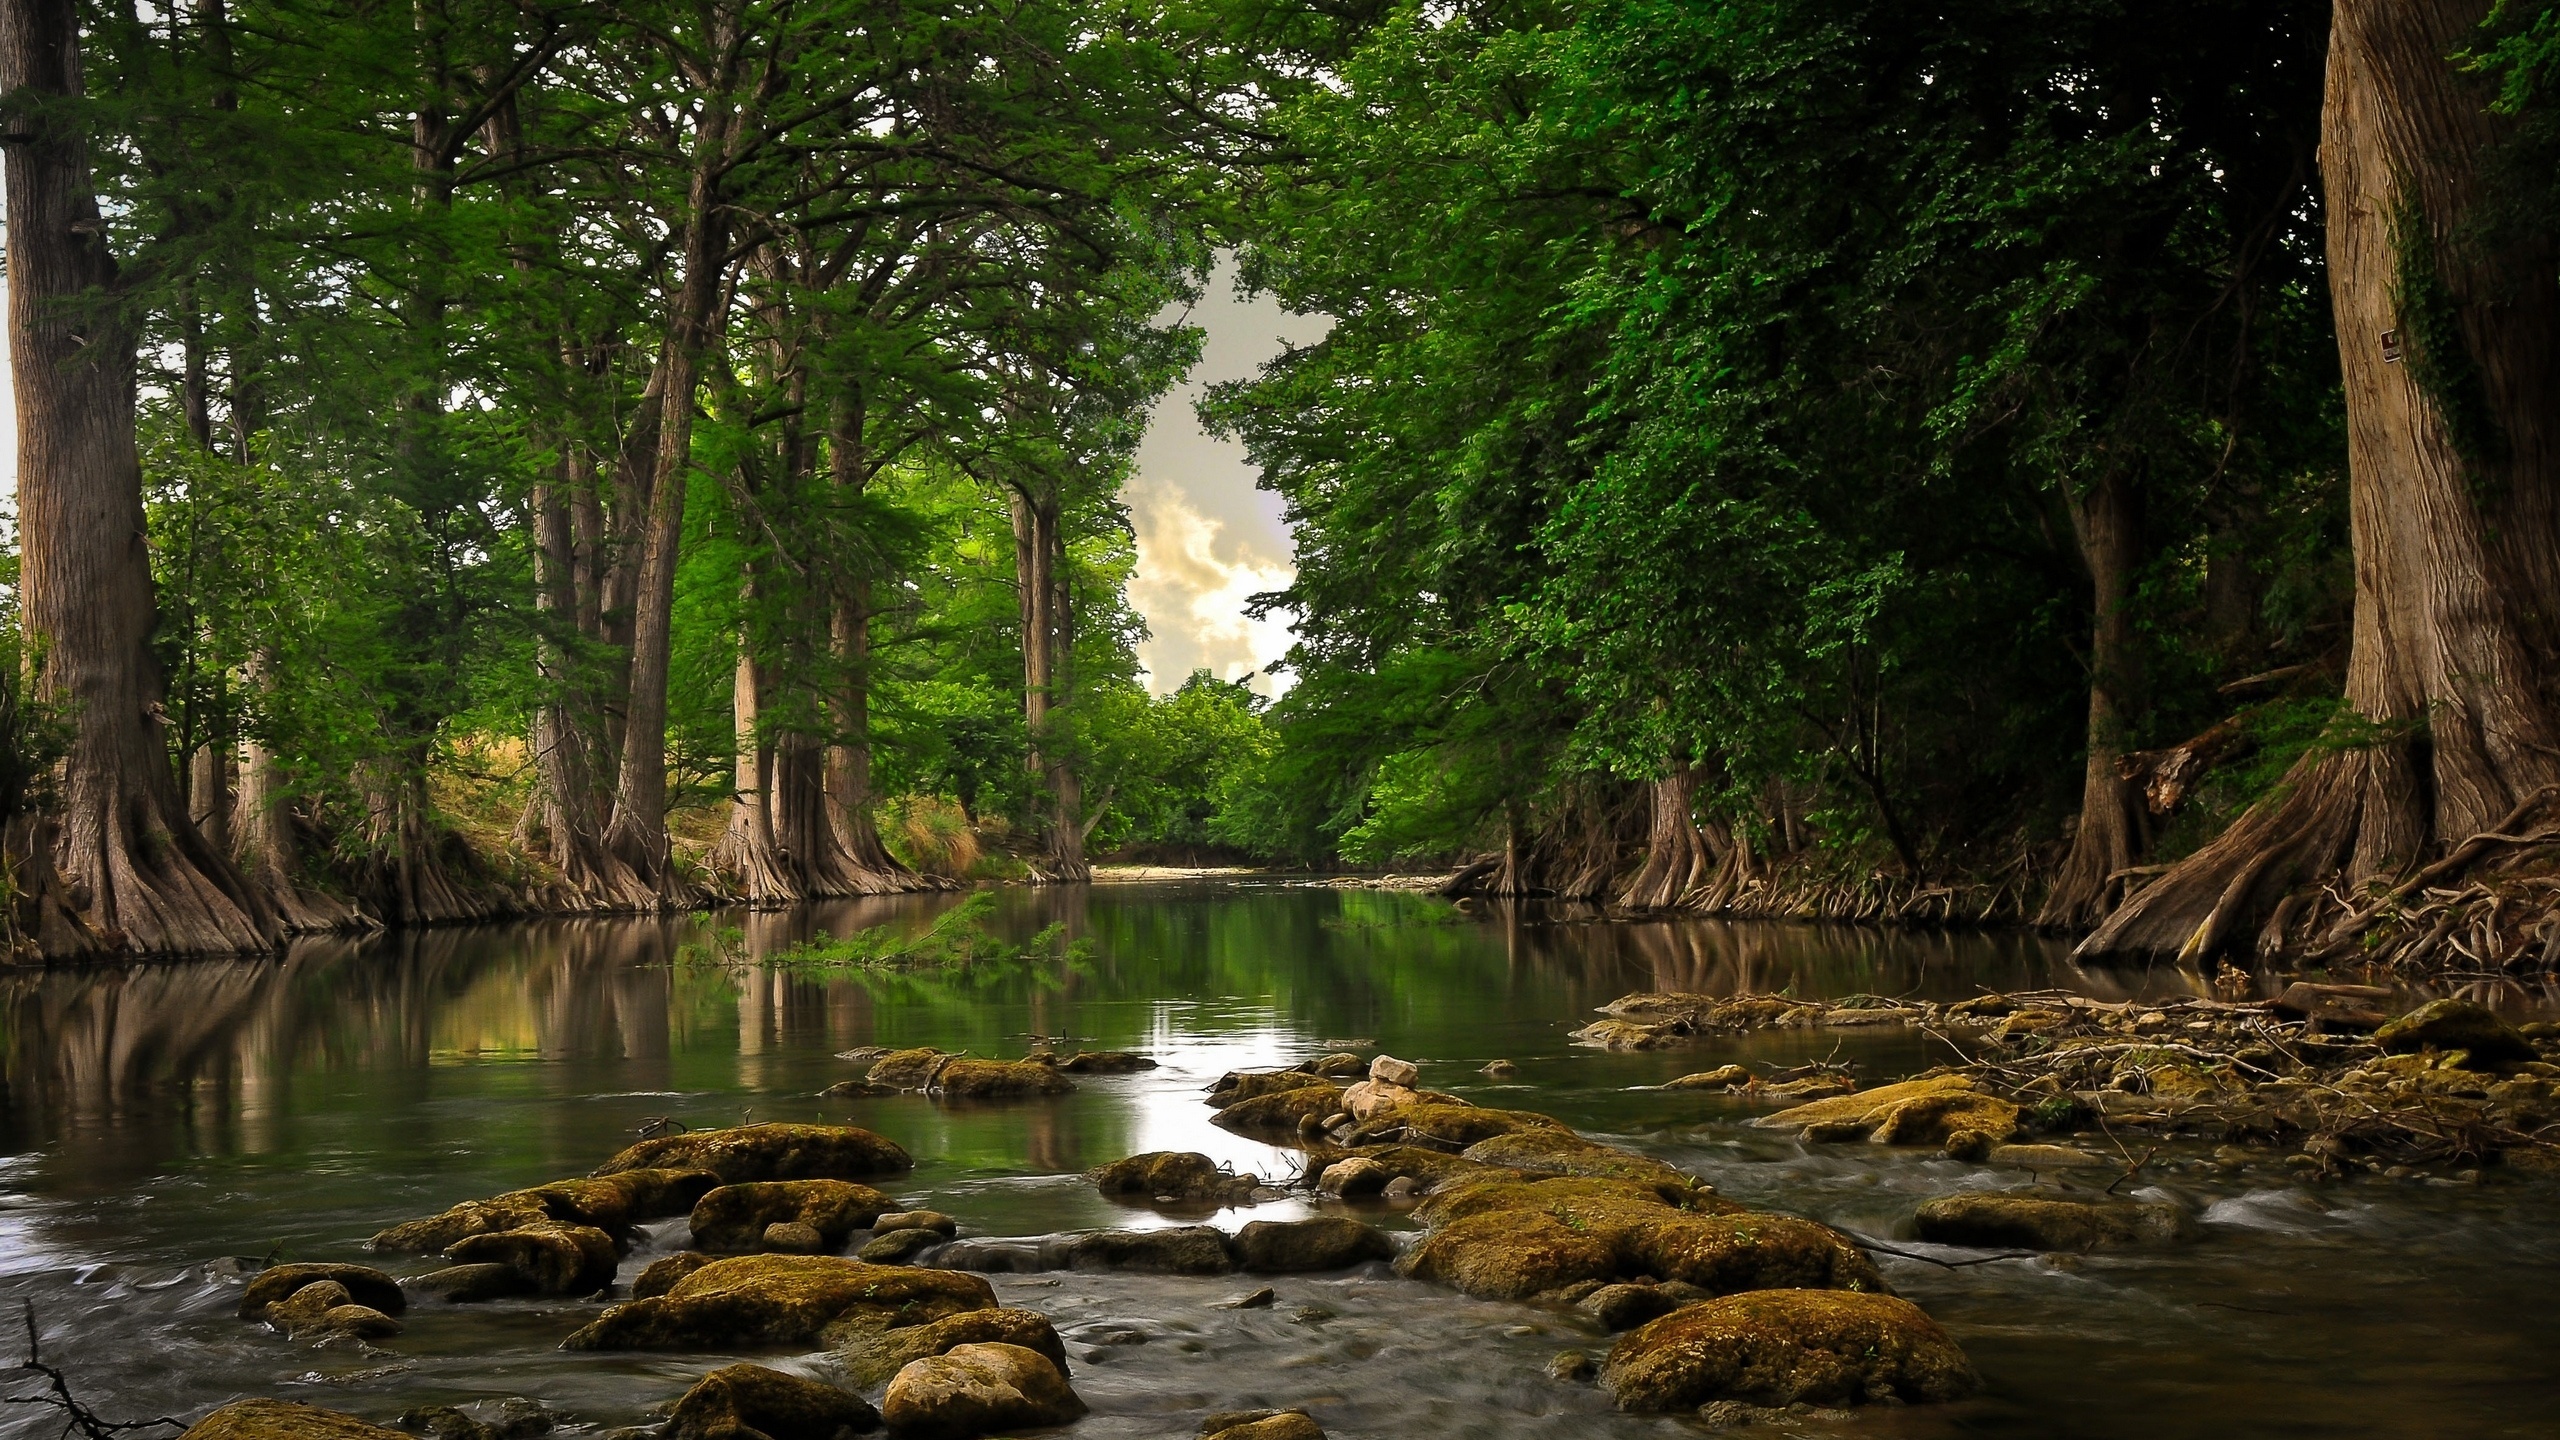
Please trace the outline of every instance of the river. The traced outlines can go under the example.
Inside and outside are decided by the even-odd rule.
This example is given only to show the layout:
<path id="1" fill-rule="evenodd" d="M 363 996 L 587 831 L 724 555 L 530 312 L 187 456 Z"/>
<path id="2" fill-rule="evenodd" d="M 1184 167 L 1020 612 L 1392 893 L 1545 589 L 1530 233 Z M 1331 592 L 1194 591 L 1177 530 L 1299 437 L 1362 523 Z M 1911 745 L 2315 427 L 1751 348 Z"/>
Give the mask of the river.
<path id="1" fill-rule="evenodd" d="M 31 1306 L 48 1360 L 107 1418 L 190 1417 L 240 1394 L 288 1397 L 387 1421 L 415 1405 L 532 1397 L 590 1430 L 631 1424 L 728 1356 L 573 1354 L 555 1348 L 597 1302 L 536 1299 L 410 1309 L 406 1333 L 367 1349 L 298 1345 L 235 1318 L 237 1258 L 373 1260 L 406 1274 L 438 1263 L 367 1256 L 360 1242 L 385 1224 L 594 1167 L 660 1115 L 693 1125 L 820 1119 L 877 1129 L 920 1161 L 890 1192 L 992 1237 L 1199 1220 L 1103 1200 L 1081 1172 L 1140 1150 L 1195 1149 L 1277 1179 L 1296 1173 L 1290 1153 L 1215 1129 L 1200 1094 L 1224 1070 L 1274 1066 L 1356 1040 L 1423 1064 L 1425 1083 L 1488 1104 L 1537 1110 L 1692 1170 L 1730 1197 L 1891 1238 L 1926 1196 L 2026 1177 L 1880 1146 L 1810 1147 L 1744 1124 L 1767 1107 L 1720 1095 L 1638 1088 L 1718 1063 L 1853 1059 L 1871 1084 L 1934 1064 L 1928 1039 L 1778 1032 L 1658 1054 L 1599 1054 L 1566 1041 L 1595 1005 L 1639 989 L 1932 996 L 2055 984 L 2107 997 L 2190 988 L 2178 973 L 2080 972 L 2041 938 L 1697 921 L 1635 924 L 1458 910 L 1423 896 L 1223 878 L 1000 892 L 995 925 L 1016 938 L 1056 922 L 1084 946 L 1080 958 L 952 975 L 817 977 L 753 960 L 816 931 L 922 921 L 951 897 L 868 901 L 781 914 L 535 923 L 300 943 L 281 959 L 7 975 L 0 1140 L 0 1351 L 20 1351 L 16 1317 Z M 2275 1154 L 2242 1165 L 2194 1146 L 2165 1151 L 2119 1192 L 2183 1201 L 2205 1219 L 2203 1240 L 2171 1248 L 1950 1267 L 1884 1255 L 1887 1278 L 1949 1328 L 1987 1378 L 1982 1398 L 1756 1431 L 1881 1436 L 2551 1435 L 2560 1371 L 2544 1310 L 2560 1277 L 2560 1194 L 2497 1176 L 2300 1184 Z M 991 1277 L 1003 1301 L 1047 1312 L 1067 1339 L 1090 1438 L 1189 1436 L 1206 1411 L 1303 1403 L 1338 1437 L 1680 1436 L 1692 1422 L 1613 1414 L 1602 1391 L 1546 1377 L 1556 1352 L 1607 1344 L 1570 1315 L 1459 1297 L 1373 1268 L 1276 1280 L 1270 1308 L 1225 1306 L 1261 1282 L 1074 1273 Z M 851 1047 L 932 1045 L 1009 1059 L 1038 1046 L 1143 1049 L 1160 1069 L 1085 1079 L 1065 1098 L 969 1107 L 912 1096 L 820 1101 Z M 7 1435 L 54 1436 L 63 1417 L 35 1407 L 0 1412 Z M 1294 1199 L 1211 1216 L 1221 1226 L 1308 1213 Z M 680 1221 L 657 1225 L 623 1276 L 683 1240 Z M 824 1355 L 762 1358 L 824 1376 Z M 1500 1083 L 1477 1072 L 1496 1057 L 1519 1067 Z"/>

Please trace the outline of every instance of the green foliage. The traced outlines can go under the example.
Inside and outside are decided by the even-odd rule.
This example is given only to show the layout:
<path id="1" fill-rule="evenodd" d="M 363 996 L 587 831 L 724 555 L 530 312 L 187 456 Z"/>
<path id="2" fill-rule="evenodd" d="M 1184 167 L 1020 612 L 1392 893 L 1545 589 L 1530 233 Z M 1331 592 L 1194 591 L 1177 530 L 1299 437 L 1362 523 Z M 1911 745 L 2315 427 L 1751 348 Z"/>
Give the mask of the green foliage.
<path id="1" fill-rule="evenodd" d="M 773 968 L 816 974 L 850 971 L 953 971 L 1064 959 L 1072 965 L 1089 961 L 1094 950 L 1088 941 L 1067 942 L 1063 924 L 1051 924 L 1017 945 L 993 934 L 987 922 L 995 908 L 995 896 L 979 890 L 917 932 L 895 925 L 869 927 L 840 938 L 821 934 L 807 942 L 774 952 L 761 963 Z"/>

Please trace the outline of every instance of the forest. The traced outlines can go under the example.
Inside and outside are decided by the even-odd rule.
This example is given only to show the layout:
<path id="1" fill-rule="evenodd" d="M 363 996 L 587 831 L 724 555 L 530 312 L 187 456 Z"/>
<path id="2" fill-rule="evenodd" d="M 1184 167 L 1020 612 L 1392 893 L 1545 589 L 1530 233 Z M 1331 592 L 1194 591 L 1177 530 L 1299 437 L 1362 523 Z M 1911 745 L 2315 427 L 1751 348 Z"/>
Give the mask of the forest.
<path id="1" fill-rule="evenodd" d="M 1088 880 L 1097 858 L 1450 872 L 1451 889 L 1659 911 L 2044 926 L 2094 955 L 2319 956 L 2518 970 L 2560 960 L 2560 6 L 2549 0 L 2281 0 L 2264 8 L 2106 1 L 1132 0 L 1122 4 L 279 0 L 0 0 L 16 510 L 0 688 L 0 833 L 10 950 L 21 960 L 265 950 L 293 932 Z M 1280 699 L 1204 671 L 1159 696 L 1142 679 L 1126 482 L 1147 416 L 1198 356 L 1187 312 L 1225 256 L 1247 289 L 1331 326 L 1201 407 L 1287 507 L 1296 579 L 1254 604 L 1294 629 Z"/>

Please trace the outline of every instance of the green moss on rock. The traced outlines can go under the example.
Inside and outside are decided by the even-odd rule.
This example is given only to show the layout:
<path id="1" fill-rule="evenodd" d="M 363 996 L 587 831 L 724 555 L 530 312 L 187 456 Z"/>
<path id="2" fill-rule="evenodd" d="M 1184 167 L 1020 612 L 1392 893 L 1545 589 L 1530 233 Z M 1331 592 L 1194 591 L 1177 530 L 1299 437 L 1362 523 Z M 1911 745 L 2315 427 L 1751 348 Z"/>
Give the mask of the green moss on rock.
<path id="1" fill-rule="evenodd" d="M 1978 1389 L 1980 1380 L 1959 1347 L 1914 1304 L 1888 1295 L 1832 1290 L 1773 1290 L 1745 1293 L 1683 1308 L 1621 1336 L 1602 1367 L 1601 1380 L 1624 1410 L 1687 1411 L 1722 1400 L 1774 1406 L 1798 1403 L 1851 1404 L 1888 1397 L 1907 1402 L 1956 1400 Z"/>

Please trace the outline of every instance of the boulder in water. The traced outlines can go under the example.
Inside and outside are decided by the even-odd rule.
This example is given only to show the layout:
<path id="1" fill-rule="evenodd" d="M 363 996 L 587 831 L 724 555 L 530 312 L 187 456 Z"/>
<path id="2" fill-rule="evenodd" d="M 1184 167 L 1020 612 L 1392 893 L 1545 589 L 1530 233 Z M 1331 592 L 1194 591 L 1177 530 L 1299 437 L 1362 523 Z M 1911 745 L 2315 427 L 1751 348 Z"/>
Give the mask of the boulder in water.
<path id="1" fill-rule="evenodd" d="M 699 1252 L 685 1251 L 663 1257 L 646 1266 L 631 1284 L 631 1295 L 635 1300 L 665 1295 L 675 1284 L 686 1276 L 716 1261 L 719 1257 Z"/>
<path id="2" fill-rule="evenodd" d="M 2012 1194 L 1969 1192 L 1935 1198 L 1922 1204 L 1915 1216 L 1915 1229 L 1920 1239 L 1938 1243 L 1998 1248 L 2009 1247 L 2051 1251 L 2081 1251 L 2097 1248 L 2167 1243 L 2193 1238 L 2197 1226 L 2184 1209 L 2172 1204 L 2100 1203 Z"/>
<path id="3" fill-rule="evenodd" d="M 846 1338 L 837 1351 L 851 1379 L 865 1388 L 886 1383 L 911 1362 L 945 1353 L 958 1345 L 998 1342 L 1033 1350 L 1050 1360 L 1062 1375 L 1068 1374 L 1068 1359 L 1063 1342 L 1048 1318 L 1036 1312 L 1012 1307 L 967 1311 L 924 1324 L 887 1329 Z"/>
<path id="4" fill-rule="evenodd" d="M 369 1249 L 433 1255 L 470 1236 L 520 1228 L 546 1221 L 592 1226 L 619 1238 L 636 1222 L 685 1213 L 700 1196 L 719 1183 L 717 1177 L 698 1169 L 657 1167 L 628 1170 L 606 1177 L 575 1177 L 510 1192 L 485 1200 L 464 1201 L 439 1214 L 388 1228 L 370 1239 Z"/>
<path id="5" fill-rule="evenodd" d="M 1301 1120 L 1310 1117 L 1321 1119 L 1341 1110 L 1344 1091 L 1327 1083 L 1302 1076 L 1296 1088 L 1270 1091 L 1226 1105 L 1211 1120 L 1223 1128 L 1244 1133 L 1296 1133 Z"/>
<path id="6" fill-rule="evenodd" d="M 1419 1087 L 1419 1067 L 1412 1062 L 1383 1054 L 1371 1059 L 1367 1072 L 1371 1080 L 1387 1085 L 1409 1088 Z"/>
<path id="7" fill-rule="evenodd" d="M 897 1201 L 873 1187 L 835 1179 L 801 1179 L 724 1185 L 707 1193 L 692 1209 L 689 1224 L 695 1248 L 710 1251 L 747 1251 L 764 1248 L 767 1229 L 778 1223 L 810 1226 L 820 1240 L 809 1249 L 840 1249 L 855 1230 L 869 1227 L 879 1215 L 895 1210 Z"/>
<path id="8" fill-rule="evenodd" d="M 1054 1364 L 1039 1352 L 1012 1344 L 993 1342 L 958 1345 L 941 1355 L 914 1360 L 899 1371 L 889 1385 L 881 1409 L 894 1432 L 914 1440 L 959 1440 L 1024 1428 L 1061 1425 L 1082 1417 L 1087 1409 Z"/>
<path id="9" fill-rule="evenodd" d="M 1253 1221 L 1242 1227 L 1228 1244 L 1238 1268 L 1248 1272 L 1272 1274 L 1334 1270 L 1369 1261 L 1394 1259 L 1394 1241 L 1384 1232 L 1345 1216 L 1324 1216 L 1295 1221 Z"/>
<path id="10" fill-rule="evenodd" d="M 1207 1102 L 1213 1109 L 1220 1109 L 1268 1095 L 1290 1091 L 1325 1082 L 1325 1078 L 1303 1067 L 1293 1067 L 1277 1071 L 1234 1071 L 1225 1073 L 1210 1086 Z"/>
<path id="11" fill-rule="evenodd" d="M 2004 1142 L 2017 1132 L 2020 1112 L 2014 1104 L 1975 1090 L 1972 1079 L 1958 1073 L 1903 1082 L 1799 1105 L 1754 1121 L 1763 1127 L 1801 1130 L 1808 1140 L 1870 1139 L 1878 1143 L 1942 1146 L 1958 1131 L 1980 1131 L 1992 1145 Z"/>
<path id="12" fill-rule="evenodd" d="M 958 1058 L 941 1065 L 930 1086 L 935 1093 L 954 1099 L 1001 1099 L 1056 1095 L 1075 1090 L 1074 1082 L 1053 1066 L 1030 1061 L 1004 1061 Z"/>
<path id="13" fill-rule="evenodd" d="M 1618 1283 L 1601 1286 L 1576 1302 L 1576 1308 L 1593 1318 L 1610 1331 L 1622 1331 L 1647 1322 L 1678 1308 L 1680 1301 L 1662 1287 L 1650 1284 Z"/>
<path id="14" fill-rule="evenodd" d="M 1780 1286 L 1884 1291 L 1887 1287 L 1862 1249 L 1830 1227 L 1794 1217 L 1752 1213 L 1706 1196 L 1673 1205 L 1659 1191 L 1619 1181 L 1557 1180 L 1462 1187 L 1445 1202 L 1437 1195 L 1417 1212 L 1434 1231 L 1399 1260 L 1398 1269 L 1409 1277 L 1438 1281 L 1480 1298 L 1521 1299 L 1647 1277 L 1685 1283 L 1714 1295 Z"/>
<path id="15" fill-rule="evenodd" d="M 1058 1237 L 1057 1245 L 1063 1268 L 1083 1270 L 1103 1269 L 1147 1273 L 1200 1276 L 1227 1273 L 1234 1268 L 1223 1233 L 1207 1225 L 1147 1230 L 1099 1230 Z"/>
<path id="16" fill-rule="evenodd" d="M 221 1407 L 188 1427 L 179 1440 L 413 1440 L 402 1432 L 375 1425 L 355 1417 L 301 1403 L 262 1399 L 243 1399 Z"/>
<path id="17" fill-rule="evenodd" d="M 943 1242 L 946 1237 L 938 1231 L 921 1227 L 879 1230 L 858 1252 L 858 1258 L 868 1263 L 889 1264 L 903 1264 L 913 1260 L 924 1251 Z"/>
<path id="18" fill-rule="evenodd" d="M 534 1293 L 534 1285 L 511 1265 L 492 1262 L 450 1266 L 407 1281 L 408 1287 L 450 1303 L 473 1303 Z"/>
<path id="19" fill-rule="evenodd" d="M 1956 1344 L 1914 1304 L 1888 1295 L 1822 1290 L 1767 1290 L 1725 1297 L 1674 1311 L 1621 1336 L 1607 1357 L 1600 1376 L 1624 1411 L 1690 1411 L 1722 1400 L 1764 1405 L 1859 1403 L 1872 1400 L 1939 1401 L 1961 1398 L 1979 1387 L 1978 1375 Z"/>
<path id="20" fill-rule="evenodd" d="M 930 1209 L 882 1213 L 871 1222 L 876 1231 L 883 1233 L 906 1229 L 926 1229 L 946 1238 L 956 1234 L 958 1223 L 953 1217 Z"/>
<path id="21" fill-rule="evenodd" d="M 1612 1051 L 1636 1051 L 1666 1048 L 1682 1042 L 1691 1034 L 1688 1026 L 1680 1023 L 1644 1024 L 1618 1019 L 1603 1019 L 1573 1032 L 1570 1037 L 1575 1043 Z"/>
<path id="22" fill-rule="evenodd" d="M 879 1412 L 858 1396 L 836 1387 L 753 1364 L 739 1363 L 711 1371 L 682 1396 L 659 1435 L 661 1440 L 830 1440 L 879 1428 Z"/>
<path id="23" fill-rule="evenodd" d="M 597 1228 L 544 1221 L 512 1230 L 469 1237 L 448 1248 L 446 1257 L 460 1264 L 500 1263 L 509 1266 L 525 1279 L 536 1294 L 572 1296 L 593 1294 L 614 1282 L 620 1253 L 610 1237 Z"/>
<path id="24" fill-rule="evenodd" d="M 265 1320 L 269 1306 L 290 1297 L 303 1288 L 321 1282 L 333 1282 L 342 1288 L 347 1300 L 395 1315 L 405 1310 L 406 1298 L 397 1279 L 373 1267 L 341 1263 L 293 1263 L 270 1266 L 249 1279 L 236 1310 L 242 1320 Z"/>
<path id="25" fill-rule="evenodd" d="M 862 1328 L 925 1323 L 958 1312 L 994 1307 L 994 1295 L 982 1278 L 950 1271 L 878 1266 L 835 1256 L 753 1255 L 714 1261 L 677 1280 L 664 1294 L 614 1306 L 563 1342 L 563 1348 L 578 1350 L 677 1349 L 732 1349 L 746 1345 L 807 1343 L 839 1323 Z"/>
<path id="26" fill-rule="evenodd" d="M 930 1046 L 886 1052 L 873 1060 L 868 1073 L 870 1083 L 898 1090 L 920 1091 L 930 1087 L 942 1066 L 957 1057 Z"/>
<path id="27" fill-rule="evenodd" d="M 707 1171 L 726 1184 L 795 1179 L 861 1179 L 904 1172 L 912 1168 L 912 1158 L 899 1146 L 869 1131 L 850 1126 L 768 1123 L 662 1137 L 629 1147 L 596 1171 L 602 1177 L 640 1169 L 671 1168 Z"/>
<path id="28" fill-rule="evenodd" d="M 1256 1177 L 1235 1175 L 1206 1155 L 1196 1152 L 1150 1152 L 1115 1161 L 1090 1173 L 1099 1190 L 1106 1195 L 1139 1195 L 1191 1201 L 1227 1202 L 1248 1198 L 1262 1184 Z"/>
<path id="29" fill-rule="evenodd" d="M 1319 1076 L 1330 1079 L 1340 1079 L 1368 1075 L 1369 1063 L 1360 1056 L 1349 1052 L 1336 1052 L 1322 1057 L 1305 1065 L 1304 1069 Z"/>

